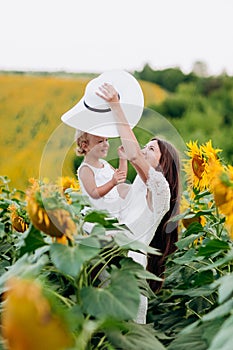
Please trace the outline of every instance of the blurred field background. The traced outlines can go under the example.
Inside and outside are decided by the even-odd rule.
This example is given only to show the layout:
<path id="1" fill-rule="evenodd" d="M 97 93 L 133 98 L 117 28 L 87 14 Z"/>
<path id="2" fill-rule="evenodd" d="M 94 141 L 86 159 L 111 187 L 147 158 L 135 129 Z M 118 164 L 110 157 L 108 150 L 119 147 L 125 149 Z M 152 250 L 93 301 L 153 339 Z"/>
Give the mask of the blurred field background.
<path id="1" fill-rule="evenodd" d="M 75 154 L 74 129 L 61 123 L 61 115 L 77 103 L 83 95 L 87 82 L 96 75 L 83 73 L 82 74 L 61 72 L 54 73 L 42 72 L 0 72 L 0 109 L 1 131 L 0 143 L 1 147 L 0 175 L 7 176 L 11 179 L 11 187 L 23 190 L 27 189 L 29 177 L 42 178 L 47 177 L 52 180 L 61 176 L 76 176 L 76 170 L 82 159 Z M 160 71 L 154 71 L 149 65 L 145 65 L 142 71 L 132 73 L 138 80 L 143 90 L 145 101 L 145 109 L 142 117 L 134 131 L 141 145 L 147 142 L 151 136 L 161 134 L 174 143 L 184 153 L 185 143 L 191 140 L 203 143 L 211 139 L 214 147 L 223 149 L 222 156 L 229 164 L 233 163 L 233 77 L 223 73 L 219 76 L 208 76 L 205 71 L 205 65 L 198 61 L 195 70 L 188 74 L 184 74 L 179 68 L 170 68 Z M 117 148 L 120 139 L 111 139 L 108 160 L 117 167 Z M 135 174 L 133 169 L 129 166 L 129 178 L 132 179 Z"/>
<path id="2" fill-rule="evenodd" d="M 82 97 L 87 83 L 95 75 L 75 75 L 63 74 L 56 76 L 52 74 L 21 74 L 13 73 L 4 74 L 0 74 L 0 105 L 1 135 L 0 140 L 1 152 L 0 175 L 7 175 L 11 180 L 10 186 L 23 190 L 28 186 L 28 179 L 32 177 L 36 178 L 41 177 L 56 178 L 60 176 L 75 176 L 75 157 L 74 130 L 66 125 L 62 124 L 60 119 L 61 115 L 75 104 Z M 167 95 L 166 91 L 157 85 L 146 81 L 140 81 L 145 99 L 145 105 L 163 102 Z"/>

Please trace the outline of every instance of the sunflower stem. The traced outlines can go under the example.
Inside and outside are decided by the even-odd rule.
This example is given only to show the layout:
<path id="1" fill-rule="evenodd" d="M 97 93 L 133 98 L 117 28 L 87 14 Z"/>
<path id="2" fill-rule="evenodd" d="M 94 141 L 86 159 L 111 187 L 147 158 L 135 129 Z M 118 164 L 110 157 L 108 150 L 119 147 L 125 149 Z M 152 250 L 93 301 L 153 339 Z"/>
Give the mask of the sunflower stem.
<path id="1" fill-rule="evenodd" d="M 103 262 L 105 263 L 106 258 L 107 258 L 112 255 L 113 256 L 117 255 L 116 253 L 120 252 L 121 248 L 117 247 L 113 247 L 113 248 L 107 251 L 108 252 L 102 252 L 104 253 L 100 254 L 100 258 L 97 263 L 96 262 L 88 272 L 88 275 L 90 275 L 93 271 L 99 264 Z"/>

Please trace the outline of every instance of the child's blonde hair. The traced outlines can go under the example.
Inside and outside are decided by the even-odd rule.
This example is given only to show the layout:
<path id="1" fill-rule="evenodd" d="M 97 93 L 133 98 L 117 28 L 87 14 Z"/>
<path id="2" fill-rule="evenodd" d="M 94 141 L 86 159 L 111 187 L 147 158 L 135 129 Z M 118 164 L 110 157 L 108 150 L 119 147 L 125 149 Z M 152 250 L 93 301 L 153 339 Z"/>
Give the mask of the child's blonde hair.
<path id="1" fill-rule="evenodd" d="M 83 132 L 79 130 L 76 130 L 75 135 L 75 139 L 77 146 L 76 150 L 76 154 L 79 156 L 82 156 L 86 154 L 86 152 L 82 147 L 83 142 L 84 142 L 88 145 L 89 140 L 88 139 L 88 134 L 87 132 Z"/>

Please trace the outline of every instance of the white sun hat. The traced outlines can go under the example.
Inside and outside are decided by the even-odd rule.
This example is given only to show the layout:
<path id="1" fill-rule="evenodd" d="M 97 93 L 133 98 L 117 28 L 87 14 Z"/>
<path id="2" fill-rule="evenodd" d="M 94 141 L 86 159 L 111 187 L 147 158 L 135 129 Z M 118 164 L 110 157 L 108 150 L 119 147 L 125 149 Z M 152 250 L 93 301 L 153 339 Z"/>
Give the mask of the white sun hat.
<path id="1" fill-rule="evenodd" d="M 136 79 L 128 72 L 120 70 L 114 70 L 112 71 L 107 71 L 92 80 L 87 84 L 84 95 L 78 103 L 64 114 L 63 114 L 61 118 L 64 123 L 76 129 L 98 136 L 115 137 L 119 136 L 114 116 L 107 102 L 100 97 L 96 95 L 96 91 L 98 91 L 100 86 L 106 82 L 114 86 L 119 95 L 121 106 L 132 129 L 137 124 L 141 117 L 144 105 L 144 96 L 140 85 Z"/>

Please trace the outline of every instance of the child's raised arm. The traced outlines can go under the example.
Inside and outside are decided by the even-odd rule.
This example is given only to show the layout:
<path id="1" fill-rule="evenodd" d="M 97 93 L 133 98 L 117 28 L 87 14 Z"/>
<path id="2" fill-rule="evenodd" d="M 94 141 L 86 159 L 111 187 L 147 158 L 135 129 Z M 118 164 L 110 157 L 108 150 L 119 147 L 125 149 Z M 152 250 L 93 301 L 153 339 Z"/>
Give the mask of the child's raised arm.
<path id="1" fill-rule="evenodd" d="M 119 166 L 119 170 L 125 172 L 127 178 L 128 166 L 128 161 L 125 153 L 124 150 L 123 146 L 119 146 L 121 147 L 118 147 Z"/>

